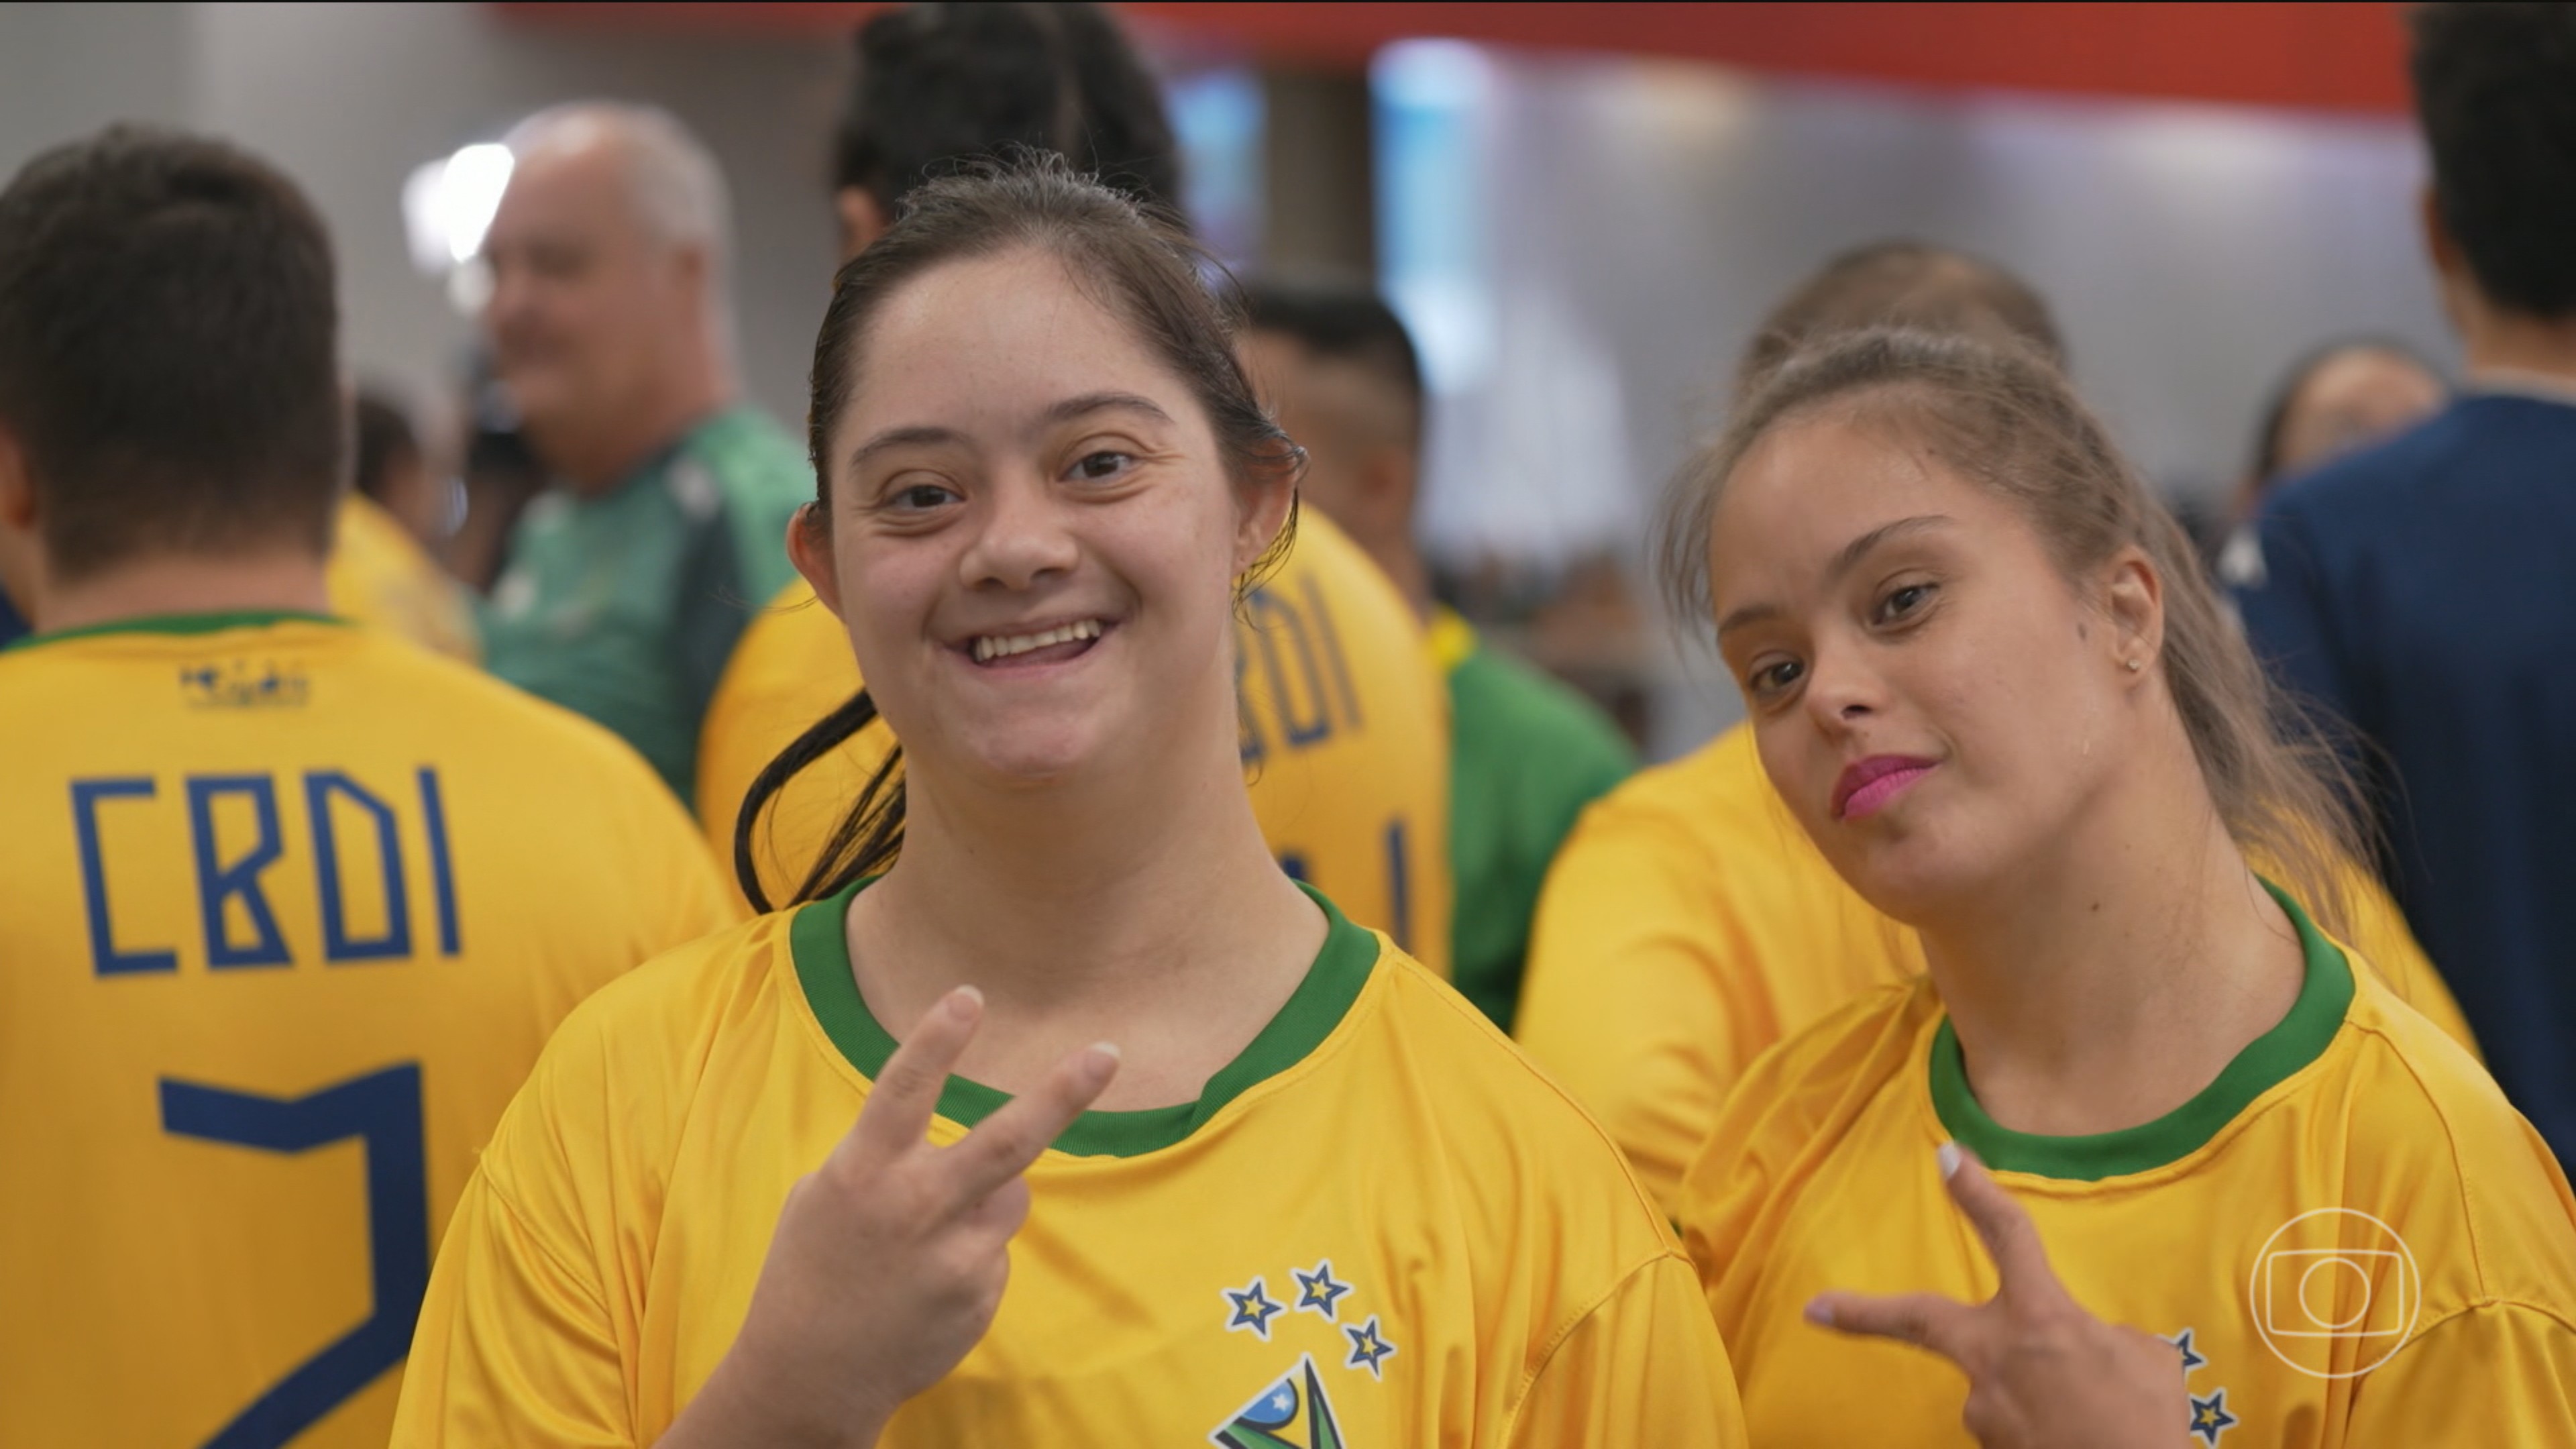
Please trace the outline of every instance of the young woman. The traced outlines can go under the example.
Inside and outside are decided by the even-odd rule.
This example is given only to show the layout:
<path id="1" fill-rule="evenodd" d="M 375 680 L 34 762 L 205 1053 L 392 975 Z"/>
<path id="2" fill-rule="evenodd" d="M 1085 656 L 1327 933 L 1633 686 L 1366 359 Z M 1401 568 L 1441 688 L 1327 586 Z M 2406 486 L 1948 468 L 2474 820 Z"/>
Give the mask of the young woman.
<path id="1" fill-rule="evenodd" d="M 1684 1189 L 1683 1222 L 1761 1444 L 1940 1444 L 2047 1444 L 2576 1443 L 2576 1208 L 2550 1155 L 2470 1056 L 2355 963 L 2306 909 L 2340 838 L 2333 794 L 2274 732 L 2262 678 L 2164 515 L 2054 368 L 2029 355 L 1962 339 L 1875 330 L 1824 342 L 1776 373 L 1686 474 L 1669 544 L 1683 589 L 1714 616 L 1723 655 L 1748 699 L 1764 770 L 1807 835 L 1870 904 L 1921 932 L 1929 976 L 1866 998 L 1781 1045 L 1740 1082 Z M 2293 865 L 2274 883 L 2248 870 L 2247 849 Z"/>
<path id="2" fill-rule="evenodd" d="M 811 432 L 820 495 L 792 540 L 800 568 L 847 627 L 873 697 L 908 749 L 854 812 L 837 873 L 802 907 L 664 958 L 595 997 L 566 1025 L 500 1131 L 445 1243 L 413 1353 L 398 1444 L 927 1444 L 1526 1445 L 1741 1442 L 1731 1377 L 1686 1260 L 1601 1133 L 1429 974 L 1281 874 L 1250 812 L 1237 759 L 1233 603 L 1291 518 L 1297 452 L 1254 402 L 1191 250 L 1114 194 L 1043 167 L 925 186 L 900 224 L 842 272 L 817 347 Z M 766 785 L 870 716 L 862 701 L 792 749 Z"/>

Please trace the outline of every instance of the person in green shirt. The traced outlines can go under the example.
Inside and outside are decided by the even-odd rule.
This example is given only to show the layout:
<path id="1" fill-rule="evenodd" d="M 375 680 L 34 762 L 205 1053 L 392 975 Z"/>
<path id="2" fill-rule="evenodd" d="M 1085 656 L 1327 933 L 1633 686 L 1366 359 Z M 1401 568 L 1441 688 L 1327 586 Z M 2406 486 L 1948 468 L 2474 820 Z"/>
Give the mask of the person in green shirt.
<path id="1" fill-rule="evenodd" d="M 813 490 L 801 447 L 772 421 L 740 402 L 727 291 L 728 205 L 721 171 L 702 145 L 666 112 L 642 107 L 587 102 L 542 112 L 511 132 L 512 174 L 482 248 L 493 286 L 481 320 L 500 380 L 520 414 L 523 433 L 554 479 L 513 527 L 505 563 L 483 611 L 487 666 L 500 677 L 608 726 L 640 751 L 684 802 L 693 794 L 699 724 L 723 667 L 754 609 L 794 577 L 783 546 L 788 520 Z"/>
<path id="2" fill-rule="evenodd" d="M 1585 806 L 1614 787 L 1636 767 L 1632 747 L 1607 715 L 1574 688 L 1483 641 L 1465 619 L 1436 602 L 1413 531 L 1425 400 L 1416 353 L 1402 322 L 1376 295 L 1362 288 L 1316 283 L 1259 282 L 1247 288 L 1251 325 L 1245 342 L 1253 372 L 1284 427 L 1309 455 L 1301 498 L 1340 525 L 1392 579 L 1424 620 L 1449 684 L 1452 738 L 1450 848 L 1454 873 L 1453 980 L 1462 994 L 1507 1032 L 1517 1003 L 1533 913 L 1548 864 Z"/>

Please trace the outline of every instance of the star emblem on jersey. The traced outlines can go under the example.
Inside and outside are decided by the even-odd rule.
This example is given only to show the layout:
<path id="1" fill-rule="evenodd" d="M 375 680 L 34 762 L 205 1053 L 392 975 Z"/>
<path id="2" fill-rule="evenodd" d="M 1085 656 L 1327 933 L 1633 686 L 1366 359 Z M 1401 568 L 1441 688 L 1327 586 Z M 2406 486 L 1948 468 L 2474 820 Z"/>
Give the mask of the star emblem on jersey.
<path id="1" fill-rule="evenodd" d="M 1323 1259 L 1313 1270 L 1291 1269 L 1298 1286 L 1298 1300 L 1295 1306 L 1298 1311 L 1314 1311 L 1329 1320 L 1338 1319 L 1337 1299 L 1351 1291 L 1351 1284 L 1335 1281 L 1330 1259 Z"/>
<path id="2" fill-rule="evenodd" d="M 1345 1367 L 1366 1367 L 1374 1378 L 1382 1379 L 1381 1361 L 1397 1352 L 1396 1346 L 1384 1339 L 1377 1315 L 1371 1315 L 1363 1325 L 1344 1327 L 1342 1331 L 1350 1341 L 1350 1350 Z"/>
<path id="3" fill-rule="evenodd" d="M 1311 1354 L 1302 1355 L 1298 1365 L 1209 1433 L 1209 1442 L 1223 1449 L 1346 1449 L 1338 1423 Z"/>
<path id="4" fill-rule="evenodd" d="M 2220 1388 L 2207 1398 L 2190 1396 L 2192 1412 L 2189 1432 L 2201 1438 L 2206 1445 L 2215 1446 L 2226 1429 L 2238 1423 L 2238 1418 L 2227 1411 L 2225 1405 L 2226 1389 Z"/>
<path id="5" fill-rule="evenodd" d="M 2196 1351 L 2193 1342 L 2197 1329 L 2187 1328 L 2179 1333 L 2164 1340 L 2176 1348 L 2181 1356 L 2183 1369 L 2186 1375 L 2207 1363 L 2207 1358 Z"/>
<path id="6" fill-rule="evenodd" d="M 1267 1296 L 1265 1280 L 1257 1275 L 1245 1289 L 1222 1289 L 1231 1306 L 1231 1316 L 1226 1325 L 1228 1332 L 1248 1329 L 1265 1341 L 1270 1338 L 1270 1318 L 1285 1310 L 1285 1305 Z"/>

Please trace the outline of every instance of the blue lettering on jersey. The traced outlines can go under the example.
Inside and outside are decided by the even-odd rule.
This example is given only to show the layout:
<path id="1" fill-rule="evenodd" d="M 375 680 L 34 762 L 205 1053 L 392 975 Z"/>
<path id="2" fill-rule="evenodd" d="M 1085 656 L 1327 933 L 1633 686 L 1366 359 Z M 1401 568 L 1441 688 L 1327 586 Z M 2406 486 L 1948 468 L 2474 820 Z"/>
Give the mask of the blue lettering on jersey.
<path id="1" fill-rule="evenodd" d="M 216 969 L 289 966 L 293 957 L 262 879 L 286 854 L 275 774 L 186 776 L 184 783 L 205 960 Z M 404 867 L 403 824 L 395 806 L 342 770 L 315 770 L 301 777 L 311 825 L 324 957 L 331 963 L 399 959 L 412 955 L 411 905 Z M 71 780 L 70 799 L 94 974 L 105 976 L 176 972 L 175 949 L 120 947 L 116 942 L 100 814 L 105 801 L 155 801 L 158 783 L 149 775 Z M 461 914 L 448 820 L 437 770 L 422 766 L 415 773 L 440 954 L 452 958 L 461 954 Z M 351 931 L 349 888 L 357 884 L 342 863 L 352 805 L 370 825 L 385 913 L 383 930 L 367 937 Z M 229 797 L 248 803 L 253 838 L 245 847 L 225 839 L 219 823 L 219 804 Z M 247 924 L 249 940 L 236 939 L 238 928 Z"/>
<path id="2" fill-rule="evenodd" d="M 291 965 L 283 935 L 258 876 L 284 854 L 274 780 L 265 775 L 189 776 L 186 787 L 199 888 L 199 907 L 209 965 L 218 969 Z M 252 802 L 258 833 L 256 844 L 228 864 L 220 864 L 214 809 L 216 798 L 229 794 L 245 796 Z M 225 906 L 231 899 L 240 901 L 256 939 L 246 947 L 231 941 Z"/>
<path id="3" fill-rule="evenodd" d="M 98 822 L 98 806 L 102 800 L 118 798 L 154 798 L 157 788 L 150 777 L 122 777 L 70 781 L 70 796 L 83 881 L 87 922 L 95 973 L 102 976 L 152 972 L 176 972 L 177 955 L 170 949 L 119 950 L 114 943 Z"/>
<path id="4" fill-rule="evenodd" d="M 1241 718 L 1241 756 L 1247 767 L 1259 763 L 1268 751 L 1263 716 L 1288 749 L 1300 750 L 1324 743 L 1340 731 L 1358 731 L 1363 724 L 1360 706 L 1331 616 L 1312 578 L 1305 581 L 1303 611 L 1296 603 L 1267 588 L 1257 588 L 1245 599 L 1245 616 L 1237 632 L 1237 687 Z M 1269 691 L 1264 707 L 1256 710 L 1244 695 L 1242 683 L 1257 653 Z"/>
<path id="5" fill-rule="evenodd" d="M 315 846 L 321 916 L 326 960 L 336 962 L 398 958 L 410 955 L 411 941 L 400 841 L 393 809 L 346 774 L 338 771 L 316 771 L 306 774 L 305 785 Z M 383 935 L 365 939 L 353 937 L 347 928 L 347 908 L 331 796 L 336 793 L 355 803 L 374 819 L 387 920 Z"/>

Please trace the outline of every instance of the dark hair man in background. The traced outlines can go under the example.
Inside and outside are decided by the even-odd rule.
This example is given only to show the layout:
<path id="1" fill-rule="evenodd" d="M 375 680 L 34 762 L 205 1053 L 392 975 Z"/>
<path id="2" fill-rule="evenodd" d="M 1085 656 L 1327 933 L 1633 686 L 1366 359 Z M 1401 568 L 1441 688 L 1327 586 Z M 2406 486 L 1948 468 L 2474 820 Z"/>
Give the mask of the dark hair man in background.
<path id="1" fill-rule="evenodd" d="M 332 612 L 356 622 L 386 628 L 438 652 L 470 662 L 480 660 L 479 638 L 468 591 L 431 556 L 428 545 L 441 540 L 450 499 L 447 481 L 437 475 L 403 408 L 385 395 L 361 389 L 354 400 L 353 487 L 340 503 L 328 580 Z"/>
<path id="2" fill-rule="evenodd" d="M 2576 806 L 2576 671 L 2567 663 L 2576 632 L 2576 6 L 2466 3 L 2415 7 L 2413 75 L 2434 172 L 2423 215 L 2433 266 L 2468 363 L 2464 394 L 2437 417 L 2400 437 L 2283 486 L 2264 504 L 2238 600 L 2253 641 L 2294 691 L 2357 731 L 2390 837 L 2398 895 L 2417 934 L 2448 977 L 2500 1083 L 2566 1162 L 2576 1154 L 2576 855 L 2568 826 Z"/>
<path id="3" fill-rule="evenodd" d="M 0 657 L 0 1115 L 0 1444 L 383 1446 L 434 1243 L 490 1132 L 564 1012 L 628 966 L 727 923 L 731 913 L 694 831 L 640 758 L 603 730 L 390 636 L 325 616 L 325 562 L 341 497 L 344 419 L 331 246 L 306 197 L 267 164 L 212 140 L 122 127 L 39 155 L 0 194 L 0 580 L 42 629 Z"/>
<path id="4" fill-rule="evenodd" d="M 738 398 L 728 286 L 730 207 L 717 163 L 675 119 L 655 108 L 589 102 L 555 108 L 524 121 L 509 138 L 515 166 L 482 248 L 494 282 L 482 323 L 525 436 L 558 483 L 517 518 L 485 618 L 487 665 L 501 677 L 607 725 L 638 748 L 684 801 L 695 788 L 697 738 L 709 697 L 752 608 L 794 578 L 783 547 L 785 523 L 811 492 L 810 472 L 794 439 Z"/>
<path id="5" fill-rule="evenodd" d="M 1251 322 L 1244 346 L 1256 381 L 1287 431 L 1308 451 L 1302 501 L 1340 525 L 1396 584 L 1426 626 L 1450 696 L 1450 851 L 1454 888 L 1452 939 L 1453 984 L 1499 1026 L 1509 1031 L 1517 1005 L 1532 915 L 1549 861 L 1583 809 L 1635 769 L 1634 753 L 1611 720 L 1574 688 L 1483 642 L 1463 617 L 1436 603 L 1414 532 L 1426 398 L 1415 349 L 1400 319 L 1367 287 L 1272 282 L 1248 288 Z"/>

